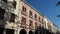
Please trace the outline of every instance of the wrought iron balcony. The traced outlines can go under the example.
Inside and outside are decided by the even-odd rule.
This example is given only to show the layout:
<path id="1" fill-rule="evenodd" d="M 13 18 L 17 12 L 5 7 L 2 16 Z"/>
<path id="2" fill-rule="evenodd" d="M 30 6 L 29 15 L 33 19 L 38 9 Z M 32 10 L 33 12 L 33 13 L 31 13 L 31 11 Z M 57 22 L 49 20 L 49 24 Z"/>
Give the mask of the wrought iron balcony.
<path id="1" fill-rule="evenodd" d="M 28 25 L 24 23 L 20 23 L 21 25 L 21 27 L 26 28 L 27 28 Z"/>
<path id="2" fill-rule="evenodd" d="M 41 23 L 43 21 L 39 20 L 37 20 Z"/>
<path id="3" fill-rule="evenodd" d="M 33 16 L 29 14 L 29 17 L 33 19 Z"/>
<path id="4" fill-rule="evenodd" d="M 35 26 L 35 28 L 36 30 L 38 26 Z"/>
<path id="5" fill-rule="evenodd" d="M 29 29 L 34 29 L 34 26 L 29 26 Z"/>
<path id="6" fill-rule="evenodd" d="M 38 21 L 37 18 L 33 18 L 37 21 Z"/>
<path id="7" fill-rule="evenodd" d="M 27 12 L 26 12 L 22 10 L 21 9 L 21 13 L 26 16 L 27 16 Z"/>

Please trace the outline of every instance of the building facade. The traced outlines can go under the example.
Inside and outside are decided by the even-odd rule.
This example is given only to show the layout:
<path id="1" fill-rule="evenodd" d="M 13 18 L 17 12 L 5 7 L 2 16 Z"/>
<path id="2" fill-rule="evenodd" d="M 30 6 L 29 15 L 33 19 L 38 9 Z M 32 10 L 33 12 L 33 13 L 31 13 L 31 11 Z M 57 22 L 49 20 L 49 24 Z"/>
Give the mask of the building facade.
<path id="1" fill-rule="evenodd" d="M 16 25 L 18 14 L 19 13 L 15 11 L 19 10 L 15 7 L 18 7 L 17 3 L 18 5 L 18 0 L 0 0 L 0 34 L 17 34 L 18 33 L 17 29 L 18 31 L 17 27 L 17 23 Z"/>
<path id="2" fill-rule="evenodd" d="M 0 0 L 0 32 L 1 34 L 47 34 L 47 31 L 50 31 L 52 29 L 53 30 L 51 25 L 51 21 L 48 19 L 47 18 L 45 19 L 45 16 L 43 14 L 39 13 L 39 11 L 34 8 L 30 5 L 25 0 Z M 46 30 L 48 30 L 46 31 Z M 50 34 L 48 33 L 48 34 Z M 55 28 L 55 27 L 54 28 Z M 46 31 L 46 32 L 45 31 Z"/>
<path id="3" fill-rule="evenodd" d="M 58 30 L 58 28 L 52 21 L 51 23 L 51 19 L 50 21 L 46 16 L 44 20 L 45 24 L 45 28 L 52 34 L 56 34 L 57 30 Z"/>
<path id="4" fill-rule="evenodd" d="M 52 32 L 55 34 L 57 33 L 58 29 L 58 28 L 54 23 L 52 27 Z"/>

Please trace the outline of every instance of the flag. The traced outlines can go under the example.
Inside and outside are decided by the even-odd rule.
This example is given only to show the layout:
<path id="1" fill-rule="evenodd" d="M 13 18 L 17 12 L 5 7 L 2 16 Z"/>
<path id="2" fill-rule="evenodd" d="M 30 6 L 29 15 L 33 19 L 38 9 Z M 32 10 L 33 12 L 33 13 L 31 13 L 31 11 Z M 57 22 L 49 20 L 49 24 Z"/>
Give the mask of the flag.
<path id="1" fill-rule="evenodd" d="M 57 15 L 57 17 L 60 17 L 60 15 Z"/>
<path id="2" fill-rule="evenodd" d="M 60 5 L 60 1 L 58 2 L 57 2 L 56 6 L 59 6 Z"/>

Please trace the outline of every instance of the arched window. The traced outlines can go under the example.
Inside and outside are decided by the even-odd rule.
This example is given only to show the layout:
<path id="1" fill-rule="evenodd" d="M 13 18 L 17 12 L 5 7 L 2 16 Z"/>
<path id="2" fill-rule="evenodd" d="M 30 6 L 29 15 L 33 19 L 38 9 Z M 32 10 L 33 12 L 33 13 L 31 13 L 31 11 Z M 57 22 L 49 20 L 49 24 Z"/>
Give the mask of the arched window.
<path id="1" fill-rule="evenodd" d="M 32 27 L 33 25 L 33 21 L 31 20 L 29 20 L 29 27 Z"/>
<path id="2" fill-rule="evenodd" d="M 7 3 L 7 0 L 1 0 L 3 1 Z"/>
<path id="3" fill-rule="evenodd" d="M 4 17 L 5 10 L 1 8 L 0 9 L 0 19 L 3 19 Z"/>
<path id="4" fill-rule="evenodd" d="M 32 14 L 32 11 L 30 11 L 29 14 L 30 16 L 34 16 Z"/>
<path id="5" fill-rule="evenodd" d="M 26 30 L 24 29 L 23 29 L 18 33 L 21 34 L 27 34 Z"/>
<path id="6" fill-rule="evenodd" d="M 29 34 L 33 34 L 33 31 L 29 31 Z"/>
<path id="7" fill-rule="evenodd" d="M 14 0 L 13 1 L 13 7 L 16 8 L 16 6 L 17 2 Z"/>
<path id="8" fill-rule="evenodd" d="M 15 14 L 11 13 L 10 22 L 15 22 Z"/>
<path id="9" fill-rule="evenodd" d="M 22 11 L 26 12 L 26 7 L 22 6 Z"/>
<path id="10" fill-rule="evenodd" d="M 35 18 L 37 18 L 37 15 L 35 13 Z"/>

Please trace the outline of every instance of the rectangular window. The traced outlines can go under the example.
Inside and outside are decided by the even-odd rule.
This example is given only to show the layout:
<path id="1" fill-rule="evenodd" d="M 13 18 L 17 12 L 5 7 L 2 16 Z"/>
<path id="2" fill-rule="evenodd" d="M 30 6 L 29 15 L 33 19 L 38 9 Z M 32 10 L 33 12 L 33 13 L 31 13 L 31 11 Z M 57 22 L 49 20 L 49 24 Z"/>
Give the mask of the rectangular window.
<path id="1" fill-rule="evenodd" d="M 22 11 L 26 12 L 26 9 L 23 5 L 22 7 Z"/>
<path id="2" fill-rule="evenodd" d="M 30 10 L 29 15 L 33 16 L 32 15 L 32 12 Z"/>
<path id="3" fill-rule="evenodd" d="M 0 9 L 0 19 L 3 19 L 4 17 L 5 10 L 1 8 Z"/>
<path id="4" fill-rule="evenodd" d="M 37 15 L 35 13 L 34 19 L 37 21 Z"/>
<path id="5" fill-rule="evenodd" d="M 33 19 L 33 16 L 32 11 L 29 11 L 29 17 Z"/>
<path id="6" fill-rule="evenodd" d="M 17 4 L 15 0 L 13 0 L 13 7 L 16 8 L 16 4 Z"/>
<path id="7" fill-rule="evenodd" d="M 35 18 L 37 18 L 37 15 L 35 13 Z"/>
<path id="8" fill-rule="evenodd" d="M 1 0 L 3 1 L 7 3 L 7 0 Z"/>
<path id="9" fill-rule="evenodd" d="M 37 28 L 37 23 L 35 21 L 35 28 Z"/>
<path id="10" fill-rule="evenodd" d="M 29 23 L 29 27 L 30 27 L 34 24 L 33 23 L 30 19 Z"/>
<path id="11" fill-rule="evenodd" d="M 51 30 L 51 25 L 48 24 L 48 29 Z"/>
<path id="12" fill-rule="evenodd" d="M 42 20 L 42 25 L 43 23 L 43 18 Z"/>
<path id="13" fill-rule="evenodd" d="M 11 13 L 10 22 L 15 22 L 15 14 Z"/>
<path id="14" fill-rule="evenodd" d="M 22 22 L 24 24 L 26 24 L 26 18 L 22 17 L 21 23 Z"/>
<path id="15" fill-rule="evenodd" d="M 44 27 L 46 27 L 46 21 L 44 21 Z"/>
<path id="16" fill-rule="evenodd" d="M 39 23 L 40 21 L 40 16 L 39 18 Z"/>

